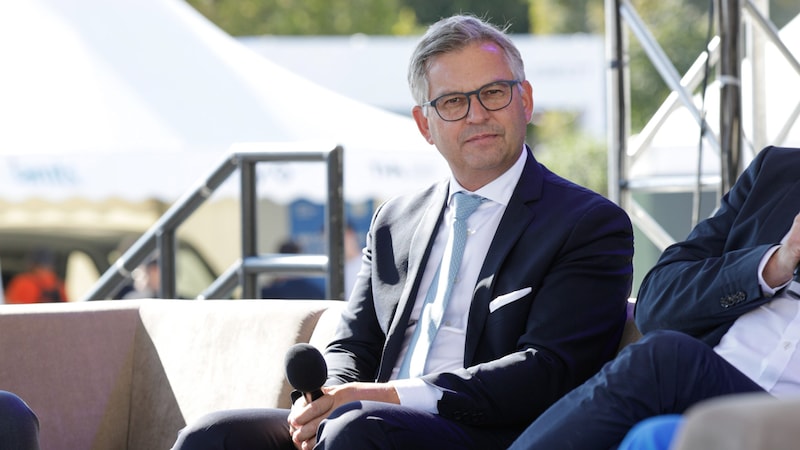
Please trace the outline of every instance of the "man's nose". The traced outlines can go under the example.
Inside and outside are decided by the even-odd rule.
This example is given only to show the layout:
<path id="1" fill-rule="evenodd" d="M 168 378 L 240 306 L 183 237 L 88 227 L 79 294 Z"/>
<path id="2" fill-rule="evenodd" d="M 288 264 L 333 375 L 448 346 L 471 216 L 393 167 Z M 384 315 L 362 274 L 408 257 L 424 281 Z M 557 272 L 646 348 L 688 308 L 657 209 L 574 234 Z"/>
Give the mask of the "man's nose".
<path id="1" fill-rule="evenodd" d="M 474 122 L 481 121 L 485 120 L 488 116 L 489 112 L 483 105 L 480 101 L 477 93 L 469 95 L 469 107 L 466 118 L 467 122 Z"/>

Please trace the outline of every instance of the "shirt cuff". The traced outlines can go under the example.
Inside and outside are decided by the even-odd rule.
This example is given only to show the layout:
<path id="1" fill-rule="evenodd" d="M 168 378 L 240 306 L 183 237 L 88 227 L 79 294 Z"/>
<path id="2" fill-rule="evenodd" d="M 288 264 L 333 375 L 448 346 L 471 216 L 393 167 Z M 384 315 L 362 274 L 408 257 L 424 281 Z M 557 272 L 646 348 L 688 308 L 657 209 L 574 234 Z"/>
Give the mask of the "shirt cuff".
<path id="1" fill-rule="evenodd" d="M 418 378 L 410 378 L 412 379 L 392 380 L 388 382 L 395 388 L 402 406 L 429 412 L 434 414 L 438 414 L 438 401 L 443 397 L 443 392 L 435 386 L 429 384 Z"/>
<path id="2" fill-rule="evenodd" d="M 773 297 L 775 293 L 789 284 L 790 282 L 785 283 L 775 288 L 770 287 L 764 280 L 763 276 L 763 272 L 766 265 L 771 256 L 777 251 L 780 245 L 776 245 L 767 250 L 767 252 L 763 255 L 758 268 L 758 276 L 759 284 L 763 293 L 765 297 Z"/>

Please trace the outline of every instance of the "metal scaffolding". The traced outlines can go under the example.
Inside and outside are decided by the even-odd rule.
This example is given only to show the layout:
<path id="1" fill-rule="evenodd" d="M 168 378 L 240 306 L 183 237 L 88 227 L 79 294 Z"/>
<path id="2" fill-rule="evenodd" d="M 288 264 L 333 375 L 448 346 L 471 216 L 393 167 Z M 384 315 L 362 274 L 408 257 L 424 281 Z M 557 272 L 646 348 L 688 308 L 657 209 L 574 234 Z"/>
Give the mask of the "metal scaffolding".
<path id="1" fill-rule="evenodd" d="M 766 114 L 764 99 L 764 50 L 767 43 L 775 46 L 791 68 L 800 75 L 800 66 L 797 59 L 782 41 L 775 26 L 768 18 L 768 0 L 713 0 L 714 18 L 718 32 L 684 75 L 680 75 L 629 0 L 606 0 L 607 113 L 609 180 L 609 197 L 626 209 L 637 228 L 659 252 L 684 236 L 668 230 L 640 200 L 642 193 L 681 193 L 692 200 L 692 226 L 706 215 L 701 214 L 699 204 L 703 195 L 717 199 L 731 187 L 749 159 L 754 153 L 768 144 L 781 145 L 800 114 L 800 101 L 789 116 L 777 137 L 767 138 L 765 130 Z M 697 172 L 694 176 L 660 179 L 631 175 L 631 166 L 650 151 L 654 137 L 672 113 L 680 108 L 685 108 L 697 124 L 697 135 L 709 150 L 719 155 L 718 170 L 714 174 L 702 169 L 701 148 L 697 149 L 698 157 Z M 631 135 L 628 43 L 629 36 L 635 37 L 671 92 L 661 106 L 634 140 Z M 707 63 L 713 69 L 719 92 L 717 105 L 719 122 L 716 131 L 706 120 L 705 112 L 695 99 L 695 91 L 703 80 Z M 745 117 L 742 111 L 742 67 L 750 67 L 748 88 L 753 111 Z M 750 136 L 744 136 L 743 127 L 746 120 L 750 131 Z"/>

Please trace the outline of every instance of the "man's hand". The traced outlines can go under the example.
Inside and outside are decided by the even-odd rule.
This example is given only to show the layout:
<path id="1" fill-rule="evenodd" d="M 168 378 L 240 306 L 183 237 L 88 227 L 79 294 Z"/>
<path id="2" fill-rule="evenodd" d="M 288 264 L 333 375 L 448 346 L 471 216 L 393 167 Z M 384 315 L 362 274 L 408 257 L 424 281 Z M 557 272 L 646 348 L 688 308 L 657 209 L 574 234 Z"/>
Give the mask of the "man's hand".
<path id="1" fill-rule="evenodd" d="M 783 240 L 781 246 L 772 255 L 764 268 L 763 277 L 765 282 L 771 287 L 776 287 L 786 283 L 792 279 L 794 271 L 800 261 L 800 213 L 795 218 L 791 227 L 788 233 Z"/>
<path id="2" fill-rule="evenodd" d="M 358 382 L 322 388 L 323 396 L 310 403 L 303 397 L 299 398 L 292 407 L 289 417 L 289 427 L 295 447 L 299 450 L 310 450 L 316 444 L 316 434 L 319 424 L 337 408 L 347 403 L 364 400 L 376 401 L 399 404 L 399 398 L 395 389 L 391 385 L 384 383 L 364 383 Z"/>

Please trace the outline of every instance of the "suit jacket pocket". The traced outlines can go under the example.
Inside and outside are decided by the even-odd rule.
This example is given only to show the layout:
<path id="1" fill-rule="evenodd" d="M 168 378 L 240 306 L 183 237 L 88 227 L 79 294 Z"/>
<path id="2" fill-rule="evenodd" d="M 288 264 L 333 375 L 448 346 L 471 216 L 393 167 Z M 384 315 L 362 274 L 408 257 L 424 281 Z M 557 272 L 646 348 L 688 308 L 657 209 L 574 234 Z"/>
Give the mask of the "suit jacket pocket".
<path id="1" fill-rule="evenodd" d="M 497 297 L 489 303 L 489 312 L 492 313 L 498 309 L 513 302 L 522 298 L 527 295 L 532 291 L 532 287 L 528 287 L 505 294 L 501 295 Z"/>

